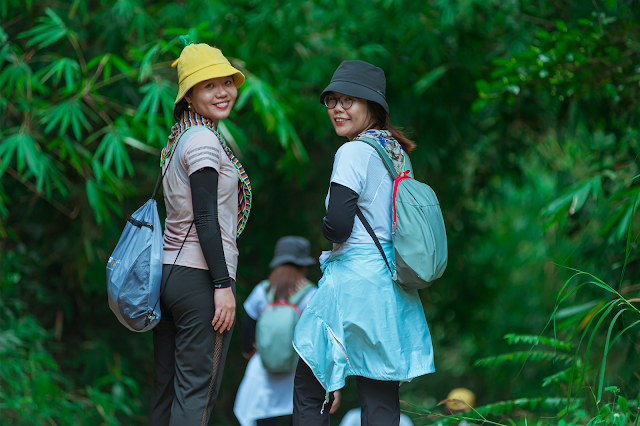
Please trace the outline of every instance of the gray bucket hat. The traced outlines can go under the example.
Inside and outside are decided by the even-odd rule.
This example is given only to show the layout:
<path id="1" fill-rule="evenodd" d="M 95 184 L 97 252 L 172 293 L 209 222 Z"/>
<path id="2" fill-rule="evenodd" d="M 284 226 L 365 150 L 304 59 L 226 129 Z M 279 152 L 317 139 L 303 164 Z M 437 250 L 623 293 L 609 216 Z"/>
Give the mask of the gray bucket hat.
<path id="1" fill-rule="evenodd" d="M 320 103 L 324 104 L 324 99 L 329 92 L 336 92 L 378 103 L 389 113 L 389 109 L 386 99 L 386 80 L 384 72 L 382 69 L 363 61 L 357 60 L 352 61 L 343 61 L 335 72 L 329 85 L 325 88 L 320 97 Z"/>
<path id="2" fill-rule="evenodd" d="M 287 236 L 279 239 L 276 243 L 274 257 L 269 265 L 270 269 L 286 263 L 292 263 L 299 266 L 308 266 L 316 263 L 315 259 L 310 257 L 310 244 L 308 240 L 302 237 L 296 236 Z"/>

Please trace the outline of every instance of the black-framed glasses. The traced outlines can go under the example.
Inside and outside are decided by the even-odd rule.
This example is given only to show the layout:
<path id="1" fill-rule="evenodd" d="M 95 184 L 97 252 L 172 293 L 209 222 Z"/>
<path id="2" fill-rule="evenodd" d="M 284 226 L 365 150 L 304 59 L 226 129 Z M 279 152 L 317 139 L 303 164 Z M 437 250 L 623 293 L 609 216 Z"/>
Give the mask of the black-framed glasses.
<path id="1" fill-rule="evenodd" d="M 352 106 L 355 101 L 354 97 L 347 96 L 338 98 L 339 97 L 329 95 L 324 98 L 324 102 L 325 106 L 329 109 L 336 107 L 339 101 L 342 108 L 346 110 Z"/>

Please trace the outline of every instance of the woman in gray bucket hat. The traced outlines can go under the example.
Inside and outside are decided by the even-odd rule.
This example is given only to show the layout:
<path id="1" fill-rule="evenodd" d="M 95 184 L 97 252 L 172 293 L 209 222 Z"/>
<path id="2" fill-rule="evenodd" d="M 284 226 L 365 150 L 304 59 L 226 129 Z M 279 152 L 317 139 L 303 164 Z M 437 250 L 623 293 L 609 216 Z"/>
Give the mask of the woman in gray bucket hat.
<path id="1" fill-rule="evenodd" d="M 407 291 L 394 284 L 390 270 L 394 266 L 392 244 L 392 197 L 393 181 L 376 149 L 381 147 L 391 159 L 398 174 L 410 168 L 408 154 L 416 145 L 389 121 L 389 107 L 386 100 L 386 82 L 383 70 L 364 61 L 344 61 L 338 68 L 320 97 L 337 134 L 348 139 L 335 154 L 328 196 L 325 201 L 327 210 L 322 226 L 324 236 L 333 243 L 333 249 L 319 257 L 323 276 L 318 285 L 318 290 L 307 306 L 296 327 L 293 344 L 300 357 L 294 383 L 294 425 L 329 425 L 329 413 L 325 404 L 331 404 L 333 392 L 344 387 L 346 376 L 356 376 L 357 393 L 362 407 L 361 418 L 362 425 L 398 426 L 400 417 L 399 384 L 419 376 L 434 372 L 433 348 L 422 305 L 417 290 Z M 389 268 L 382 256 L 381 250 L 391 262 Z M 379 242 L 379 247 L 375 244 L 373 234 Z"/>
<path id="2" fill-rule="evenodd" d="M 297 236 L 287 236 L 277 240 L 274 256 L 269 265 L 273 269 L 268 280 L 264 280 L 256 286 L 244 304 L 247 315 L 243 321 L 242 334 L 242 353 L 249 361 L 235 400 L 234 412 L 241 426 L 258 426 L 275 424 L 275 417 L 290 416 L 293 411 L 293 385 L 297 356 L 291 345 L 291 335 L 282 338 L 274 337 L 273 341 L 282 340 L 276 343 L 277 359 L 288 359 L 290 351 L 291 360 L 290 367 L 273 372 L 273 360 L 268 357 L 274 354 L 264 347 L 264 352 L 256 351 L 256 327 L 274 335 L 280 330 L 271 328 L 265 321 L 273 320 L 273 315 L 269 318 L 269 308 L 282 303 L 286 300 L 297 308 L 301 313 L 318 288 L 306 278 L 307 267 L 316 264 L 316 260 L 310 257 L 310 243 L 305 238 Z M 293 332 L 293 322 L 290 329 L 284 331 L 283 335 Z"/>

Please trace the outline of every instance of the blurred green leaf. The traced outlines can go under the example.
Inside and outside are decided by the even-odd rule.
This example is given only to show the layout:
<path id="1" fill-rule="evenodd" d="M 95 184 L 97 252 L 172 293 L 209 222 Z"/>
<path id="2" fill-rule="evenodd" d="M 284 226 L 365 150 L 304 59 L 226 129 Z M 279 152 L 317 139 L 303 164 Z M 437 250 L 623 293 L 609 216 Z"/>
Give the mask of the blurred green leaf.
<path id="1" fill-rule="evenodd" d="M 54 78 L 54 85 L 57 85 L 63 75 L 64 75 L 65 85 L 66 89 L 70 92 L 73 88 L 80 75 L 80 66 L 78 62 L 69 58 L 60 58 L 59 60 L 51 62 L 51 64 L 43 68 L 36 73 L 36 75 L 43 84 L 53 76 Z"/>
<path id="2" fill-rule="evenodd" d="M 415 90 L 417 95 L 421 95 L 423 93 L 444 75 L 447 71 L 447 65 L 442 65 L 435 68 L 429 72 L 424 76 L 417 81 L 414 85 Z"/>
<path id="3" fill-rule="evenodd" d="M 565 32 L 567 31 L 567 27 L 566 23 L 562 20 L 556 20 L 556 27 L 561 31 Z"/>
<path id="4" fill-rule="evenodd" d="M 31 29 L 23 32 L 18 35 L 19 38 L 30 37 L 30 39 L 27 43 L 27 47 L 37 45 L 41 49 L 50 45 L 70 34 L 70 31 L 62 19 L 50 8 L 45 8 L 46 17 L 39 18 L 35 21 L 41 24 L 35 26 Z"/>
<path id="5" fill-rule="evenodd" d="M 175 85 L 165 80 L 156 80 L 145 85 L 140 88 L 140 92 L 145 94 L 139 106 L 134 119 L 139 121 L 146 112 L 147 118 L 147 124 L 149 128 L 146 140 L 151 141 L 153 138 L 153 127 L 158 111 L 158 105 L 162 108 L 164 123 L 168 129 L 173 125 L 173 110 L 176 91 Z"/>
<path id="6" fill-rule="evenodd" d="M 88 109 L 81 100 L 74 98 L 53 106 L 42 112 L 43 118 L 42 123 L 46 125 L 44 132 L 48 134 L 52 130 L 57 127 L 60 135 L 64 135 L 70 123 L 76 140 L 81 140 L 82 136 L 82 128 L 90 131 L 92 128 L 87 118 Z"/>
<path id="7" fill-rule="evenodd" d="M 629 411 L 629 409 L 627 399 L 621 396 L 618 396 L 618 404 L 620 408 L 623 413 L 628 413 Z"/>
<path id="8" fill-rule="evenodd" d="M 112 164 L 115 164 L 116 175 L 120 178 L 124 176 L 125 169 L 131 177 L 134 172 L 133 166 L 130 159 L 125 146 L 125 140 L 129 135 L 130 131 L 126 123 L 123 119 L 118 119 L 113 126 L 110 126 L 98 147 L 93 158 L 97 159 L 103 157 L 103 165 L 104 169 L 110 169 Z"/>

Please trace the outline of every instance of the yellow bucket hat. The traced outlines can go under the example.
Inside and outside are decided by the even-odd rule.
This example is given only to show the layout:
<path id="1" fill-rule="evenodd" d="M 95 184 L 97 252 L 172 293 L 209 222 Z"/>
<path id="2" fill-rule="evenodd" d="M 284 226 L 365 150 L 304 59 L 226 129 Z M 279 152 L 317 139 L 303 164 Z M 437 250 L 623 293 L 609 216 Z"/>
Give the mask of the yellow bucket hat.
<path id="1" fill-rule="evenodd" d="M 201 82 L 214 78 L 228 76 L 232 76 L 235 84 L 238 88 L 244 83 L 245 77 L 240 71 L 233 67 L 227 59 L 218 48 L 212 47 L 204 43 L 196 44 L 189 42 L 188 36 L 181 36 L 180 38 L 186 45 L 182 51 L 180 56 L 172 65 L 173 67 L 177 66 L 179 82 L 179 89 L 175 104 L 178 104 L 192 87 Z"/>
<path id="2" fill-rule="evenodd" d="M 470 405 L 472 408 L 475 404 L 475 397 L 474 393 L 469 390 L 465 388 L 457 388 L 450 391 L 447 397 L 446 407 L 451 410 L 462 411 L 471 411 Z M 459 401 L 452 401 L 457 400 Z"/>

